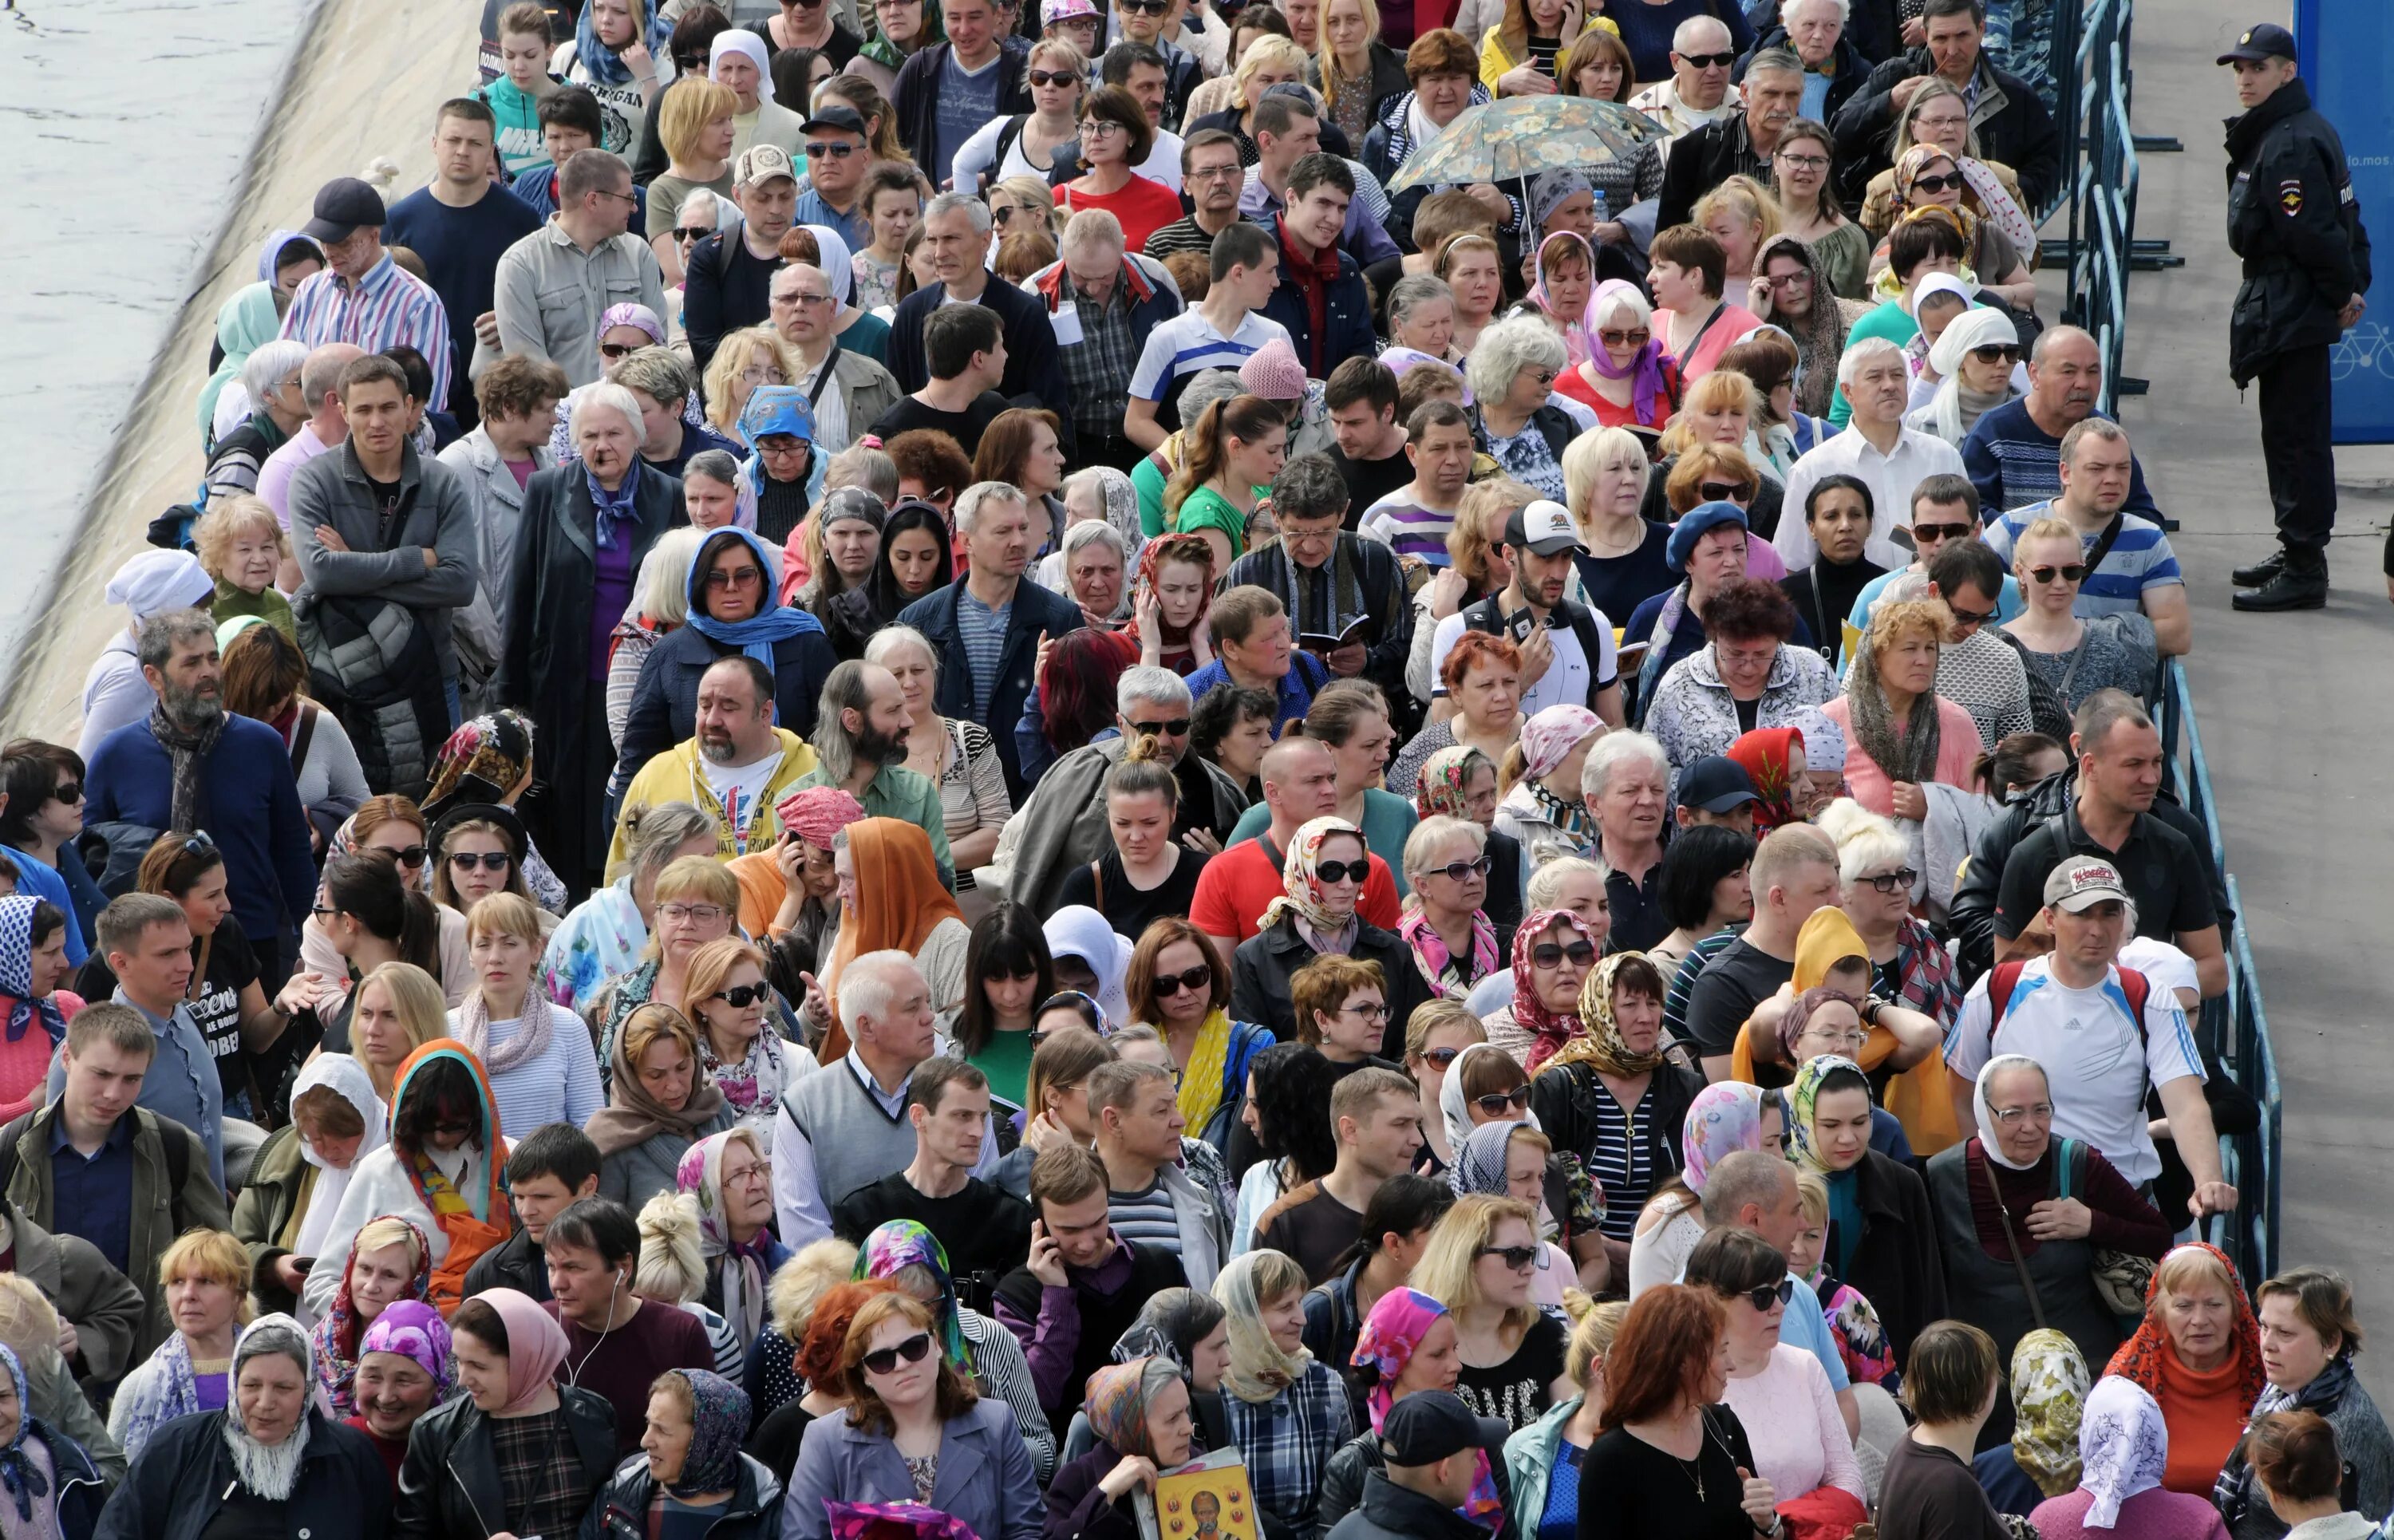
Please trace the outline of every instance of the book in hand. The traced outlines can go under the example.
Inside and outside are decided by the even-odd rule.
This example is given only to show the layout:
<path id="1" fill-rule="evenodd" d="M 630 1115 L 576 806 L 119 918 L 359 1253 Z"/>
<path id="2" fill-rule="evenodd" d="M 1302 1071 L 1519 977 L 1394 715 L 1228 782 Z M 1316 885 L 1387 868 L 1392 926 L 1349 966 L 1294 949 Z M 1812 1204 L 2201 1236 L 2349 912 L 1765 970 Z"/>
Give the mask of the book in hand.
<path id="1" fill-rule="evenodd" d="M 1217 1449 L 1159 1477 L 1152 1494 L 1142 1489 L 1134 1492 L 1134 1506 L 1142 1540 L 1259 1540 L 1260 1534 L 1247 1471 L 1236 1448 Z"/>
<path id="2" fill-rule="evenodd" d="M 1372 623 L 1368 613 L 1355 618 L 1341 634 L 1310 631 L 1299 633 L 1298 646 L 1309 652 L 1323 653 L 1363 643 L 1365 632 Z"/>

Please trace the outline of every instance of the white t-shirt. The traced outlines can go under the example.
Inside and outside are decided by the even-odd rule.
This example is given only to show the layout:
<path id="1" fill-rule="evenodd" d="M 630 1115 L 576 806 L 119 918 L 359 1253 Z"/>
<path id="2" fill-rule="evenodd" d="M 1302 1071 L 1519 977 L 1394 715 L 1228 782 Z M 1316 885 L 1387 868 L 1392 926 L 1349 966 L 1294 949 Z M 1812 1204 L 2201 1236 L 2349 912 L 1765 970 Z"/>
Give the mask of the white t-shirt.
<path id="1" fill-rule="evenodd" d="M 1247 359 L 1273 339 L 1291 341 L 1284 326 L 1255 311 L 1244 316 L 1233 336 L 1226 337 L 1193 306 L 1177 315 L 1157 323 L 1148 335 L 1130 382 L 1130 395 L 1148 401 L 1163 401 L 1176 378 L 1213 368 L 1238 369 Z"/>
<path id="2" fill-rule="evenodd" d="M 1526 717 L 1552 704 L 1588 704 L 1592 685 L 1618 678 L 1617 652 L 1611 624 L 1599 612 L 1593 612 L 1600 651 L 1593 677 L 1576 631 L 1568 625 L 1547 628 L 1554 659 L 1538 681 L 1522 691 L 1520 709 Z M 1441 673 L 1446 656 L 1466 628 L 1461 612 L 1440 619 L 1432 640 L 1430 665 L 1433 699 L 1445 697 Z"/>
<path id="3" fill-rule="evenodd" d="M 717 764 L 702 754 L 698 760 L 711 791 L 724 809 L 728 825 L 743 834 L 753 819 L 756 803 L 770 783 L 783 758 L 783 751 L 777 749 L 768 757 L 747 765 L 729 766 Z"/>
<path id="4" fill-rule="evenodd" d="M 2145 1099 L 2148 1082 L 2155 1087 L 2184 1077 L 2204 1078 L 2201 1059 L 2183 1015 L 2164 980 L 2151 980 L 2141 1040 L 2115 967 L 2098 989 L 2072 990 L 2052 977 L 2048 959 L 2040 957 L 2024 966 L 2000 1027 L 2000 1041 L 1990 1046 L 1990 971 L 1973 985 L 1945 1044 L 1944 1057 L 1952 1071 L 1972 1080 L 1996 1053 L 2025 1055 L 2046 1069 L 2054 1109 L 2053 1134 L 2085 1140 L 2098 1150 L 2133 1184 L 2148 1183 L 2161 1173 L 2161 1162 L 2149 1132 Z"/>

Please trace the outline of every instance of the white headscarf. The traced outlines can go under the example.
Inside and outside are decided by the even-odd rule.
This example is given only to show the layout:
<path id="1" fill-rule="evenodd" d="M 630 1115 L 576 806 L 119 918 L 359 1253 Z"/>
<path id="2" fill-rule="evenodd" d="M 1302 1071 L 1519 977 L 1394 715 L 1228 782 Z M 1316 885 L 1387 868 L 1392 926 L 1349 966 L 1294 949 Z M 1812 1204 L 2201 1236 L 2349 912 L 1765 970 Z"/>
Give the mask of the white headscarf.
<path id="1" fill-rule="evenodd" d="M 753 60 L 759 74 L 757 91 L 761 102 L 776 102 L 773 81 L 769 65 L 769 51 L 763 38 L 752 31 L 730 29 L 717 34 L 711 45 L 708 75 L 709 80 L 717 80 L 716 67 L 727 53 L 736 52 L 746 55 Z"/>
<path id="2" fill-rule="evenodd" d="M 293 1087 L 293 1100 L 313 1086 L 328 1086 L 355 1107 L 363 1122 L 364 1131 L 349 1169 L 330 1168 L 304 1133 L 294 1127 L 305 1161 L 320 1172 L 293 1246 L 294 1256 L 317 1257 L 360 1161 L 388 1141 L 388 1113 L 364 1066 L 349 1054 L 324 1054 L 303 1068 Z"/>
<path id="3" fill-rule="evenodd" d="M 1905 309 L 1916 322 L 1921 304 L 1931 295 L 1941 292 L 1951 293 L 1960 298 L 1966 307 L 1975 305 L 1975 296 L 1956 276 L 1938 271 L 1921 278 L 1905 302 Z"/>
<path id="4" fill-rule="evenodd" d="M 2093 1499 L 2082 1521 L 2087 1528 L 2115 1528 L 2122 1505 L 2130 1496 L 2161 1486 L 2167 1457 L 2168 1434 L 2164 1416 L 2153 1396 L 2133 1381 L 2114 1375 L 2098 1379 L 2084 1406 L 2079 1433 L 2083 1471 L 2080 1484 Z"/>
<path id="5" fill-rule="evenodd" d="M 1098 978 L 1095 997 L 1107 1017 L 1110 1030 L 1118 1030 L 1133 1022 L 1124 985 L 1133 944 L 1115 932 L 1100 913 L 1085 905 L 1068 905 L 1058 909 L 1045 923 L 1042 928 L 1053 956 L 1075 956 L 1085 962 Z"/>
<path id="6" fill-rule="evenodd" d="M 839 232 L 825 225 L 810 224 L 802 227 L 813 234 L 818 244 L 820 257 L 819 267 L 827 279 L 836 307 L 844 309 L 850 304 L 853 288 L 852 252 Z"/>
<path id="7" fill-rule="evenodd" d="M 2038 1061 L 2022 1055 L 2008 1054 L 1993 1057 L 1980 1069 L 1974 1086 L 1973 1104 L 1978 1134 L 1984 1152 L 1989 1160 L 2008 1170 L 2029 1170 L 2036 1162 L 2017 1162 L 2004 1153 L 1997 1137 L 1998 1128 L 1989 1099 L 1992 1080 L 1999 1073 L 2018 1069 L 2033 1070 L 2049 1085 L 2049 1076 Z"/>
<path id="8" fill-rule="evenodd" d="M 295 1489 L 309 1441 L 311 1406 L 305 1404 L 292 1432 L 278 1444 L 260 1444 L 243 1426 L 237 1388 L 243 1364 L 251 1358 L 270 1353 L 290 1357 L 299 1367 L 303 1386 L 313 1387 L 312 1352 L 308 1333 L 288 1314 L 274 1313 L 257 1318 L 243 1330 L 234 1346 L 228 1390 L 224 1436 L 240 1483 L 253 1494 L 272 1502 L 287 1501 Z"/>
<path id="9" fill-rule="evenodd" d="M 205 573 L 196 556 L 182 550 L 148 549 L 131 558 L 120 567 L 103 588 L 105 603 L 128 607 L 137 621 L 165 611 L 207 603 L 215 594 L 214 581 Z"/>
<path id="10" fill-rule="evenodd" d="M 1485 1042 L 1467 1045 L 1449 1065 L 1440 1092 L 1440 1112 L 1452 1149 L 1458 1159 L 1475 1126 L 1470 1118 L 1467 1099 L 1464 1094 L 1462 1071 L 1474 1053 L 1504 1051 Z M 1532 1128 L 1543 1130 L 1535 1114 L 1525 1106 L 1515 1121 Z"/>
<path id="11" fill-rule="evenodd" d="M 1961 419 L 1959 371 L 1964 358 L 1977 348 L 2019 343 L 2018 328 L 2008 312 L 1990 307 L 1969 309 L 1951 322 L 1928 352 L 1929 366 L 1940 378 L 1927 409 L 1928 429 L 1957 447 L 1968 431 Z"/>

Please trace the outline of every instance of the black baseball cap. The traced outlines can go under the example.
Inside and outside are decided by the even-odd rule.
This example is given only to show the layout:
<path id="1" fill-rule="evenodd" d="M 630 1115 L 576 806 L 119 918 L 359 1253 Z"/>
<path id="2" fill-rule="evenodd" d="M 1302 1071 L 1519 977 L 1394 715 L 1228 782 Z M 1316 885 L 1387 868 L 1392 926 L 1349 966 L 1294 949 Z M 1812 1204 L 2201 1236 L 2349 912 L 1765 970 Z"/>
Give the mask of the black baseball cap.
<path id="1" fill-rule="evenodd" d="M 851 106 L 839 103 L 826 103 L 806 119 L 801 126 L 803 131 L 832 130 L 852 132 L 870 140 L 864 118 Z"/>
<path id="2" fill-rule="evenodd" d="M 383 199 L 370 184 L 359 178 L 342 178 L 324 183 L 315 197 L 311 220 L 302 228 L 305 234 L 326 244 L 345 240 L 358 228 L 371 225 L 378 229 L 387 222 L 387 210 Z"/>
<path id="3" fill-rule="evenodd" d="M 1469 1449 L 1501 1451 L 1509 1429 L 1505 1421 L 1478 1417 L 1462 1400 L 1450 1391 L 1421 1391 L 1395 1402 L 1387 1413 L 1379 1440 L 1380 1451 L 1389 1466 L 1410 1468 L 1427 1467 Z"/>
<path id="4" fill-rule="evenodd" d="M 1682 773 L 1677 786 L 1680 806 L 1717 814 L 1726 813 L 1738 807 L 1759 800 L 1747 770 L 1733 760 L 1722 756 L 1706 756 L 1692 761 Z"/>
<path id="5" fill-rule="evenodd" d="M 2297 59 L 2295 38 L 2286 28 L 2273 23 L 2261 23 L 2243 32 L 2233 47 L 2219 56 L 2215 63 L 2224 66 L 2237 60 L 2258 62 L 2273 58 Z"/>

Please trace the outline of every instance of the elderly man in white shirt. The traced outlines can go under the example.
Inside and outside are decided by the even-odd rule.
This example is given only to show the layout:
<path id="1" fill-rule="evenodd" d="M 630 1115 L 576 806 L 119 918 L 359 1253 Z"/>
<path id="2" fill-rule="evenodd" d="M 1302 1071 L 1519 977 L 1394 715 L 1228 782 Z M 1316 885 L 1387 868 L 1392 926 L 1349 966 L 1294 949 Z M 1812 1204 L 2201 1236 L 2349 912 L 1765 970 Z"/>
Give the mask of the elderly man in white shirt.
<path id="1" fill-rule="evenodd" d="M 1673 33 L 1671 58 L 1673 75 L 1639 90 L 1626 104 L 1664 126 L 1668 136 L 1657 147 L 1665 157 L 1676 139 L 1703 125 L 1743 112 L 1742 92 L 1730 82 L 1735 47 L 1727 25 L 1713 16 L 1694 16 L 1681 22 Z"/>
<path id="2" fill-rule="evenodd" d="M 1771 542 L 1792 574 L 1811 565 L 1819 550 L 1800 513 L 1814 485 L 1824 476 L 1841 473 L 1857 477 L 1872 490 L 1872 528 L 1863 551 L 1867 559 L 1892 572 L 1910 565 L 1913 554 L 1890 537 L 1899 521 L 1908 518 L 1914 489 L 1931 475 L 1966 473 L 1959 450 L 1932 434 L 1903 426 L 1910 372 L 1901 349 L 1886 338 L 1867 338 L 1850 345 L 1839 360 L 1838 381 L 1853 409 L 1849 427 L 1800 457 L 1787 478 L 1783 504 L 1796 517 L 1782 517 Z"/>

